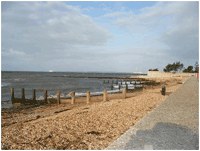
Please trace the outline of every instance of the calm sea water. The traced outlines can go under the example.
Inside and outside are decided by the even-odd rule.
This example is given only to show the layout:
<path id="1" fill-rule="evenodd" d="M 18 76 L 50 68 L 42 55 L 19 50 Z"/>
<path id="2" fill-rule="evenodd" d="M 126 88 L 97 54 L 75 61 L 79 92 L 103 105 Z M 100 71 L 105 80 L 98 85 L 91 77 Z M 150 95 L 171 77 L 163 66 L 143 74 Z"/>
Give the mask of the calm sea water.
<path id="1" fill-rule="evenodd" d="M 135 74 L 127 73 L 87 73 L 79 72 L 81 73 L 75 72 L 8 72 L 2 71 L 1 74 L 1 101 L 2 105 L 5 104 L 11 104 L 10 88 L 14 88 L 14 94 L 16 98 L 20 98 L 21 96 L 21 88 L 25 88 L 25 97 L 28 98 L 32 98 L 32 89 L 36 89 L 36 98 L 42 98 L 44 95 L 44 91 L 40 91 L 39 89 L 47 89 L 48 93 L 48 96 L 52 95 L 56 95 L 56 92 L 59 88 L 61 91 L 61 95 L 67 94 L 73 90 L 78 93 L 84 93 L 88 90 L 92 92 L 100 92 L 104 90 L 105 88 L 110 91 L 111 87 L 111 79 L 109 84 L 105 84 L 102 82 L 106 79 L 88 78 L 86 77 L 119 77 L 136 76 Z"/>

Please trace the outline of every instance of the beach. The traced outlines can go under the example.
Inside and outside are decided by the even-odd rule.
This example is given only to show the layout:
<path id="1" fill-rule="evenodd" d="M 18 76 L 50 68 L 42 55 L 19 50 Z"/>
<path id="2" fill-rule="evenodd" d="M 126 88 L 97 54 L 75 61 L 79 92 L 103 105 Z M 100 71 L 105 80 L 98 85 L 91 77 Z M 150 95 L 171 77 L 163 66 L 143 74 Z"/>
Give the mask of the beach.
<path id="1" fill-rule="evenodd" d="M 20 109 L 14 113 L 13 111 L 7 112 L 2 111 L 2 149 L 104 149 L 110 145 L 115 140 L 123 134 L 127 130 L 134 125 L 163 102 L 170 95 L 177 90 L 188 77 L 172 77 L 168 78 L 156 78 L 155 81 L 159 81 L 161 85 L 150 87 L 148 87 L 142 91 L 139 91 L 132 96 L 125 99 L 117 98 L 118 99 L 113 98 L 105 102 L 97 101 L 90 104 L 82 103 L 78 103 L 73 105 L 69 104 L 52 105 L 35 107 L 35 108 Z M 166 85 L 166 94 L 164 97 L 160 92 L 163 85 Z"/>

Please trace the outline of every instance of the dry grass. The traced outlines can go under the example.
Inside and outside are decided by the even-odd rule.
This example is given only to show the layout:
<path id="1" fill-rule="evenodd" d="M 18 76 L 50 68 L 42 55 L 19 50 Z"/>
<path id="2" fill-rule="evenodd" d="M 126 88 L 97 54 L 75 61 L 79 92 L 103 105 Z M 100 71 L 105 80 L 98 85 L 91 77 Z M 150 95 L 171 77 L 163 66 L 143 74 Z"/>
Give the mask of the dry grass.
<path id="1" fill-rule="evenodd" d="M 112 142 L 123 134 L 127 130 L 160 104 L 172 93 L 180 86 L 180 82 L 184 81 L 185 79 L 178 80 L 174 78 L 169 81 L 165 80 L 160 83 L 167 85 L 167 96 L 162 96 L 160 92 L 162 86 L 157 86 L 152 89 L 150 88 L 146 89 L 142 92 L 138 93 L 135 97 L 124 99 L 115 99 L 105 102 L 96 102 L 92 104 L 61 105 L 43 106 L 29 110 L 24 110 L 13 114 L 7 113 L 2 113 L 2 130 L 2 149 L 104 149 L 109 146 Z M 14 120 L 17 123 L 12 123 Z M 11 123 L 7 125 L 4 123 Z M 24 115 L 29 115 L 28 117 Z"/>

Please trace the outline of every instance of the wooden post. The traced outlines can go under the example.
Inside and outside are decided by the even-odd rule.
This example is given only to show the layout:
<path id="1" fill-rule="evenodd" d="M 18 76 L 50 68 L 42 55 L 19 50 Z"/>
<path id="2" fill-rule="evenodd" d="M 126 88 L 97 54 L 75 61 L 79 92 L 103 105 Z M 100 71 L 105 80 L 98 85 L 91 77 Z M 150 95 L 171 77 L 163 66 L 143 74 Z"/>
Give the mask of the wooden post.
<path id="1" fill-rule="evenodd" d="M 122 84 L 122 79 L 121 81 L 121 86 Z"/>
<path id="2" fill-rule="evenodd" d="M 109 79 L 108 82 L 109 84 Z"/>
<path id="3" fill-rule="evenodd" d="M 72 91 L 71 94 L 71 104 L 74 104 L 75 102 L 75 91 Z"/>
<path id="4" fill-rule="evenodd" d="M 119 91 L 120 89 L 120 83 L 119 85 Z"/>
<path id="5" fill-rule="evenodd" d="M 107 93 L 106 89 L 104 89 L 103 94 L 103 102 L 106 102 L 107 100 Z"/>
<path id="6" fill-rule="evenodd" d="M 122 94 L 122 99 L 125 99 L 126 97 L 126 89 L 123 89 Z"/>
<path id="7" fill-rule="evenodd" d="M 14 94 L 14 88 L 12 88 L 10 89 L 11 93 L 11 99 L 13 105 L 15 103 L 14 99 L 15 101 Z"/>
<path id="8" fill-rule="evenodd" d="M 144 92 L 144 86 L 142 86 L 142 92 Z"/>
<path id="9" fill-rule="evenodd" d="M 22 88 L 22 96 L 23 102 L 25 99 L 25 90 L 26 89 Z"/>
<path id="10" fill-rule="evenodd" d="M 111 90 L 113 90 L 113 84 L 111 84 Z"/>
<path id="11" fill-rule="evenodd" d="M 33 100 L 35 103 L 36 99 L 36 89 L 33 89 Z"/>
<path id="12" fill-rule="evenodd" d="M 165 95 L 166 93 L 166 87 L 164 85 L 162 88 L 162 92 L 161 90 L 162 95 Z"/>
<path id="13" fill-rule="evenodd" d="M 135 81 L 135 86 L 136 84 L 136 79 Z"/>
<path id="14" fill-rule="evenodd" d="M 87 97 L 86 102 L 89 103 L 90 101 L 90 91 L 87 91 L 86 93 Z"/>
<path id="15" fill-rule="evenodd" d="M 126 82 L 126 90 L 128 90 L 128 84 Z"/>
<path id="16" fill-rule="evenodd" d="M 44 89 L 44 100 L 47 105 L 47 91 L 48 90 Z"/>
<path id="17" fill-rule="evenodd" d="M 57 104 L 60 104 L 60 90 L 57 90 Z"/>

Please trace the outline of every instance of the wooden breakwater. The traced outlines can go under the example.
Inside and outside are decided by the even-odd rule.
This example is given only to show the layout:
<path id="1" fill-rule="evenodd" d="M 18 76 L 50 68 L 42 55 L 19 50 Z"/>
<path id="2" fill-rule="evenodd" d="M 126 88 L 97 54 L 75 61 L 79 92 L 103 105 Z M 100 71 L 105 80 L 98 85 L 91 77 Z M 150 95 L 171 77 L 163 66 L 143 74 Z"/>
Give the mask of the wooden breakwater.
<path id="1" fill-rule="evenodd" d="M 56 99 L 52 98 L 49 98 L 48 100 L 48 93 L 46 89 L 37 89 L 44 92 L 44 98 L 42 101 L 36 100 L 36 89 L 33 89 L 32 90 L 32 98 L 30 99 L 26 99 L 25 96 L 25 90 L 23 87 L 21 90 L 21 98 L 15 98 L 14 88 L 11 88 L 11 98 L 12 104 L 16 103 L 25 104 L 51 104 L 52 102 L 52 100 L 54 100 L 53 102 L 57 104 L 62 104 L 64 99 L 66 100 L 68 98 L 61 98 L 61 93 L 60 89 L 57 90 Z M 103 84 L 111 84 L 111 90 L 115 89 L 113 88 L 117 86 L 119 87 L 117 88 L 119 91 L 125 86 L 124 90 L 122 92 L 122 96 L 118 97 L 119 98 L 127 98 L 125 97 L 124 96 L 124 91 L 128 92 L 132 92 L 138 89 L 137 86 L 139 83 L 140 87 L 139 89 L 142 89 L 144 85 L 155 85 L 160 84 L 153 81 L 148 80 L 142 81 L 142 79 L 138 80 L 130 81 L 133 80 L 129 78 L 124 81 L 121 81 L 124 79 L 119 78 L 121 79 L 109 80 L 105 80 L 104 79 Z M 76 99 L 75 92 L 75 91 L 70 92 L 71 104 L 74 104 Z M 88 92 L 85 92 L 86 97 L 85 102 L 89 103 L 91 99 L 91 95 L 90 91 L 86 91 Z M 104 101 L 106 100 L 107 90 L 104 90 L 101 95 L 104 97 L 102 98 Z M 135 85 L 134 90 L 132 88 L 130 91 L 127 80 L 129 83 Z M 121 85 L 124 83 L 125 83 L 125 85 Z M 54 89 L 49 89 L 52 90 L 56 90 Z M 66 89 L 61 89 L 64 90 Z M 116 92 L 119 93 L 121 92 Z M 81 96 L 84 97 L 85 97 L 85 96 Z M 69 98 L 68 101 L 69 103 Z M 114 93 L 116 93 L 115 91 Z"/>
<path id="2" fill-rule="evenodd" d="M 71 97 L 69 98 L 61 98 L 60 93 L 61 95 L 60 90 L 57 90 L 57 97 L 56 99 L 52 98 L 48 98 L 47 90 L 46 89 L 42 90 L 44 91 L 44 98 L 42 102 L 40 101 L 42 100 L 36 100 L 36 89 L 33 89 L 33 94 L 32 99 L 26 99 L 25 96 L 25 90 L 26 89 L 22 88 L 21 98 L 15 98 L 14 92 L 14 88 L 11 88 L 11 98 L 12 104 L 18 103 L 26 105 L 27 104 L 40 104 L 38 105 L 47 104 L 51 104 L 50 100 L 55 100 L 53 104 L 61 104 L 66 102 L 66 100 L 67 100 L 69 104 L 69 100 L 71 100 L 70 102 L 71 104 L 75 104 L 76 100 L 78 97 L 75 96 L 75 91 L 73 91 L 70 93 Z M 99 95 L 95 95 L 91 95 L 90 91 L 85 92 L 86 96 L 81 96 L 81 97 L 86 99 L 82 102 L 89 103 L 90 103 L 91 99 L 92 96 L 102 96 L 102 101 L 104 102 L 108 100 L 108 94 L 106 89 L 104 89 L 103 93 Z M 127 89 L 123 89 L 122 92 L 114 92 L 121 94 L 121 97 L 119 98 L 126 98 L 126 94 L 128 91 Z"/>

